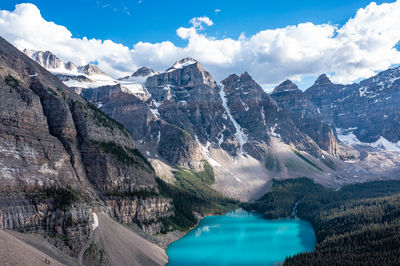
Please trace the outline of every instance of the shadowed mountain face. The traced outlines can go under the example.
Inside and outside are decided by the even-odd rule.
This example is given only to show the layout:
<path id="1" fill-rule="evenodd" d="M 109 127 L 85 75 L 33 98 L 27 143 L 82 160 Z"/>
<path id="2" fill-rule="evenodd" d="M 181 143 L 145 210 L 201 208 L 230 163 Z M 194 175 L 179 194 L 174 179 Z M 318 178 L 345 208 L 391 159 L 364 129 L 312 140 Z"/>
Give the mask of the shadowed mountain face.
<path id="1" fill-rule="evenodd" d="M 156 233 L 164 228 L 161 220 L 173 214 L 170 208 L 170 200 L 159 196 L 153 168 L 136 148 L 135 144 L 128 132 L 121 124 L 110 118 L 67 87 L 61 81 L 0 37 L 0 165 L 1 169 L 0 182 L 0 228 L 38 232 L 47 232 L 56 236 L 64 236 L 66 241 L 60 240 L 59 245 L 71 255 L 76 255 L 91 233 L 93 220 L 91 212 L 99 212 L 110 216 L 123 223 L 139 223 L 146 232 Z"/>

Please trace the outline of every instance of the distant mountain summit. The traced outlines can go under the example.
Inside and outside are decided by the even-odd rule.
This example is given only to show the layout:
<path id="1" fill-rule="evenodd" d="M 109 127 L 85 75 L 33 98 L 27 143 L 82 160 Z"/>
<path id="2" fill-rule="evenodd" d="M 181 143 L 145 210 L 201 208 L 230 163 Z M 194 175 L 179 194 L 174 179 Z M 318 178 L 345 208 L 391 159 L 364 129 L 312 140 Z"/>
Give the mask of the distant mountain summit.
<path id="1" fill-rule="evenodd" d="M 331 81 L 326 74 L 323 74 L 319 76 L 315 82 L 314 85 L 319 86 L 324 86 L 331 85 L 332 83 Z"/>
<path id="2" fill-rule="evenodd" d="M 156 74 L 156 72 L 152 69 L 146 67 L 142 67 L 138 69 L 130 76 L 135 77 L 146 77 Z"/>
<path id="3" fill-rule="evenodd" d="M 70 62 L 65 63 L 50 51 L 39 51 L 24 49 L 23 52 L 39 64 L 52 72 L 56 73 L 60 73 L 67 74 L 62 71 L 66 71 L 73 76 L 73 74 L 84 74 L 88 76 L 100 75 L 108 77 L 108 74 L 103 71 L 97 66 L 92 64 L 88 64 L 83 66 L 76 66 L 74 63 Z"/>
<path id="4" fill-rule="evenodd" d="M 291 80 L 287 80 L 285 81 L 276 87 L 273 91 L 273 93 L 287 92 L 294 91 L 298 91 L 300 90 L 297 85 L 295 85 Z"/>
<path id="5" fill-rule="evenodd" d="M 108 74 L 101 70 L 98 66 L 91 64 L 86 64 L 88 65 L 78 67 L 78 72 L 81 73 L 85 74 L 89 76 L 100 75 L 104 76 L 108 76 Z"/>
<path id="6" fill-rule="evenodd" d="M 58 69 L 64 66 L 64 64 L 59 58 L 49 51 L 39 51 L 24 49 L 23 52 L 30 57 L 35 61 L 44 67 L 48 69 Z"/>
<path id="7" fill-rule="evenodd" d="M 178 69 L 180 69 L 186 66 L 192 65 L 200 62 L 190 57 L 186 57 L 176 62 L 175 63 L 172 67 L 166 70 L 166 72 Z"/>

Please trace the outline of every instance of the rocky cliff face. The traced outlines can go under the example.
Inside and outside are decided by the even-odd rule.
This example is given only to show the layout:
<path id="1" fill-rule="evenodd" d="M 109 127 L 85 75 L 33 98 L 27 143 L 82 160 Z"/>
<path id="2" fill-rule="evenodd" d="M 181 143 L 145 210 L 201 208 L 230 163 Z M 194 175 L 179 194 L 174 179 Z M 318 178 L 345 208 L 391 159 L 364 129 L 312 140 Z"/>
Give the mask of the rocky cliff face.
<path id="1" fill-rule="evenodd" d="M 378 140 L 382 137 L 393 143 L 397 143 L 400 139 L 400 122 L 399 111 L 397 103 L 400 98 L 400 68 L 398 67 L 380 73 L 374 77 L 364 80 L 359 83 L 345 86 L 333 84 L 324 76 L 320 77 L 314 85 L 306 91 L 312 102 L 318 107 L 325 118 L 333 123 L 337 128 L 350 130 L 362 142 L 372 143 Z"/>
<path id="2" fill-rule="evenodd" d="M 248 73 L 230 76 L 219 85 L 199 62 L 191 58 L 186 58 L 177 62 L 164 73 L 150 75 L 142 86 L 149 94 L 149 98 L 143 99 L 136 94 L 124 90 L 124 85 L 106 86 L 81 91 L 81 95 L 112 117 L 125 125 L 138 144 L 138 148 L 149 158 L 162 161 L 173 167 L 178 165 L 198 170 L 202 167 L 201 160 L 208 159 L 217 170 L 217 188 L 229 196 L 234 196 L 246 200 L 256 196 L 252 190 L 265 190 L 265 181 L 277 173 L 266 174 L 263 165 L 268 156 L 281 148 L 273 148 L 271 138 L 280 143 L 284 143 L 286 151 L 296 157 L 288 147 L 311 154 L 324 162 L 323 153 L 337 156 L 335 149 L 336 141 L 334 133 L 329 126 L 317 122 L 312 123 L 300 112 L 298 116 L 278 103 L 255 82 Z M 240 167 L 249 167 L 253 165 L 258 180 L 250 180 L 253 171 L 242 172 L 244 168 L 237 169 L 230 162 L 241 160 Z M 284 169 L 288 155 L 284 155 L 280 163 Z M 249 178 L 248 183 L 244 185 L 235 183 L 245 179 Z M 226 183 L 226 178 L 234 178 L 233 182 Z M 316 109 L 309 100 L 310 110 L 313 106 L 316 114 Z M 302 170 L 295 174 L 303 175 Z M 241 174 L 235 176 L 231 171 Z"/>
<path id="3" fill-rule="evenodd" d="M 216 173 L 216 188 L 227 195 L 245 200 L 254 199 L 268 189 L 268 182 L 274 177 L 282 178 L 302 176 L 308 176 L 325 185 L 334 186 L 359 180 L 360 173 L 367 178 L 376 178 L 376 171 L 362 162 L 367 150 L 357 151 L 338 143 L 337 136 L 341 137 L 344 131 L 356 134 L 363 141 L 380 139 L 372 145 L 378 147 L 383 142 L 400 150 L 393 142 L 397 139 L 396 108 L 389 100 L 396 95 L 397 74 L 394 70 L 378 75 L 379 79 L 347 86 L 332 84 L 326 75 L 321 75 L 312 87 L 303 93 L 292 81 L 282 82 L 270 96 L 246 73 L 239 75 L 231 75 L 219 84 L 194 58 L 183 58 L 161 74 L 144 67 L 139 69 L 132 75 L 118 80 L 96 81 L 93 76 L 83 75 L 87 80 L 74 77 L 74 82 L 68 81 L 69 77 L 58 77 L 75 88 L 75 80 L 83 85 L 76 91 L 107 114 L 126 126 L 144 155 L 152 161 L 158 171 L 169 171 L 168 176 L 172 177 L 171 169 L 177 165 L 200 170 L 203 158 L 210 162 Z M 392 176 L 394 169 L 391 165 L 395 157 L 390 157 L 385 163 L 385 176 Z M 367 156 L 370 165 L 383 161 L 381 155 Z M 350 167 L 346 160 L 358 163 Z M 374 112 L 381 109 L 386 113 Z M 377 105 L 378 109 L 370 108 Z M 367 112 L 367 117 L 361 112 Z M 353 139 L 352 135 L 345 137 Z"/>
<path id="4" fill-rule="evenodd" d="M 249 140 L 247 146 L 254 146 L 248 149 L 252 151 L 251 155 L 259 159 L 263 156 L 262 149 L 259 154 L 255 153 L 260 143 L 269 143 L 270 137 L 275 137 L 279 136 L 285 143 L 293 145 L 298 149 L 305 151 L 318 158 L 321 157 L 321 150 L 326 151 L 333 156 L 336 156 L 336 139 L 333 132 L 328 125 L 322 125 L 318 117 L 311 119 L 312 116 L 316 116 L 316 108 L 304 97 L 302 92 L 291 81 L 286 81 L 275 89 L 271 96 L 264 92 L 260 86 L 247 73 L 243 73 L 240 77 L 236 75 L 232 75 L 223 81 L 225 94 L 228 100 L 227 103 L 235 120 L 245 129 Z"/>
<path id="5" fill-rule="evenodd" d="M 175 64 L 174 66 L 164 73 L 149 77 L 146 81 L 145 86 L 152 96 L 154 107 L 158 106 L 157 111 L 161 119 L 168 123 L 179 127 L 188 132 L 192 139 L 205 145 L 209 142 L 215 145 L 221 145 L 226 150 L 232 154 L 236 154 L 238 145 L 236 138 L 234 137 L 235 127 L 229 119 L 225 110 L 219 93 L 220 88 L 210 74 L 204 69 L 200 63 L 192 59 L 183 59 Z"/>
<path id="6" fill-rule="evenodd" d="M 25 49 L 24 50 L 23 52 L 41 65 L 47 69 L 54 69 L 61 68 L 64 64 L 58 57 L 49 51 L 44 51 L 46 52 L 41 51 L 37 51 Z"/>
<path id="7" fill-rule="evenodd" d="M 271 94 L 271 98 L 275 99 L 279 106 L 288 111 L 290 116 L 300 131 L 304 133 L 314 140 L 319 147 L 336 157 L 340 156 L 338 148 L 337 140 L 335 136 L 335 128 L 330 125 L 329 123 L 323 122 L 323 118 L 320 111 L 317 106 L 314 105 L 306 93 L 302 92 L 298 87 L 289 80 L 287 80 L 275 88 Z M 316 82 L 323 84 L 322 77 Z"/>
<path id="8" fill-rule="evenodd" d="M 76 255 L 84 242 L 90 236 L 93 211 L 105 213 L 122 222 L 140 223 L 146 231 L 154 233 L 162 229 L 161 220 L 173 215 L 170 204 L 170 200 L 159 196 L 153 168 L 136 148 L 135 144 L 128 132 L 122 125 L 109 117 L 69 89 L 58 79 L 0 37 L 0 184 L 0 228 L 45 232 L 66 238 L 58 244 L 71 254 Z"/>

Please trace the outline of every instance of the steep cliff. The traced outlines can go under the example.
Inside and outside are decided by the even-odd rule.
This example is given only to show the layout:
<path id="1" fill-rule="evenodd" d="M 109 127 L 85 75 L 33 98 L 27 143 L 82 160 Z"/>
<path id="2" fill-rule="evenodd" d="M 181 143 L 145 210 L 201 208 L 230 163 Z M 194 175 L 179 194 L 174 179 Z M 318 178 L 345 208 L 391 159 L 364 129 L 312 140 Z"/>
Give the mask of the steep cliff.
<path id="1" fill-rule="evenodd" d="M 140 224 L 145 231 L 152 233 L 160 232 L 163 226 L 162 220 L 173 215 L 170 200 L 159 195 L 153 168 L 137 149 L 128 131 L 119 123 L 109 117 L 65 86 L 60 80 L 4 40 L 0 38 L 0 211 L 0 228 L 37 232 L 45 232 L 64 239 L 57 242 L 61 249 L 65 249 L 69 254 L 76 255 L 92 232 L 93 212 L 105 213 L 121 222 Z"/>

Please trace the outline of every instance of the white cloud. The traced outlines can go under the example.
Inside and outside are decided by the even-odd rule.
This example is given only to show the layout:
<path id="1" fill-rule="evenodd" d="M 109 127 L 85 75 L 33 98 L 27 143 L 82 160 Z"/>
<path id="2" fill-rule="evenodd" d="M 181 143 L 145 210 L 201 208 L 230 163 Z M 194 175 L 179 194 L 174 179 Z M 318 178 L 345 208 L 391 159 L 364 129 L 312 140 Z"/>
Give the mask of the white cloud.
<path id="1" fill-rule="evenodd" d="M 96 60 L 102 69 L 116 77 L 124 75 L 143 65 L 152 67 L 158 70 L 164 70 L 182 57 L 191 56 L 201 61 L 210 72 L 219 80 L 234 72 L 239 73 L 247 71 L 260 83 L 267 87 L 289 78 L 299 80 L 303 77 L 329 72 L 335 81 L 345 83 L 370 76 L 395 64 L 400 64 L 400 52 L 393 47 L 400 41 L 400 0 L 396 2 L 378 5 L 373 2 L 359 11 L 341 27 L 329 24 L 316 25 L 311 23 L 303 23 L 282 28 L 265 30 L 251 36 L 242 35 L 236 39 L 227 38 L 217 39 L 202 32 L 205 26 L 213 26 L 213 21 L 207 17 L 198 17 L 191 20 L 192 27 L 182 27 L 177 30 L 178 37 L 187 41 L 187 45 L 180 47 L 169 41 L 157 43 L 137 42 L 132 48 L 107 40 L 80 38 L 73 38 L 71 32 L 64 27 L 48 21 L 42 18 L 39 10 L 32 4 L 18 4 L 14 11 L 0 11 L 0 34 L 19 48 L 27 48 L 41 50 L 51 50 L 63 60 L 70 60 L 81 65 Z"/>
<path id="2" fill-rule="evenodd" d="M 190 22 L 193 26 L 194 29 L 203 29 L 203 24 L 208 25 L 206 26 L 211 26 L 213 25 L 213 21 L 208 17 L 202 16 L 204 17 L 196 17 L 191 19 Z"/>

